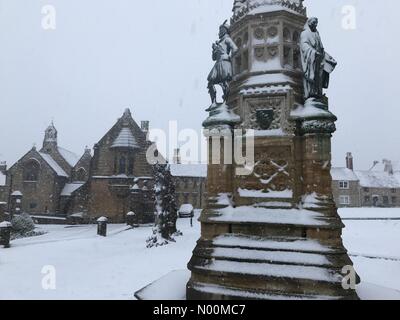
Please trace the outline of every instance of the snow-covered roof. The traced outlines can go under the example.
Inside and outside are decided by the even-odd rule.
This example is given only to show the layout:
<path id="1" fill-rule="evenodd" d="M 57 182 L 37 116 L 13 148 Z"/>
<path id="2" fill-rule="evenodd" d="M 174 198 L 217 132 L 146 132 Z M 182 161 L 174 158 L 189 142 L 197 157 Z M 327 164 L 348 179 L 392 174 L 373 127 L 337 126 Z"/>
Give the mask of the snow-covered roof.
<path id="1" fill-rule="evenodd" d="M 138 148 L 138 145 L 130 129 L 126 127 L 125 127 L 123 128 L 122 128 L 119 134 L 115 140 L 114 141 L 111 147 L 114 148 L 120 147 L 129 148 Z"/>
<path id="2" fill-rule="evenodd" d="M 5 186 L 6 184 L 6 175 L 2 172 L 0 170 L 0 186 Z"/>
<path id="3" fill-rule="evenodd" d="M 171 164 L 170 167 L 172 176 L 179 177 L 199 177 L 203 178 L 207 177 L 207 165 L 205 164 Z"/>
<path id="4" fill-rule="evenodd" d="M 68 175 L 57 163 L 49 154 L 44 153 L 40 152 L 40 155 L 46 162 L 56 173 L 58 176 L 63 177 L 68 177 Z"/>
<path id="5" fill-rule="evenodd" d="M 61 196 L 71 196 L 73 192 L 74 192 L 80 188 L 85 184 L 81 183 L 69 183 L 71 184 L 66 184 L 63 189 L 61 193 Z"/>
<path id="6" fill-rule="evenodd" d="M 293 80 L 288 76 L 280 73 L 277 73 L 273 74 L 265 74 L 253 76 L 248 79 L 244 84 L 246 86 L 255 86 L 264 85 L 264 87 L 266 83 L 274 84 L 281 83 L 293 83 Z"/>
<path id="7" fill-rule="evenodd" d="M 181 205 L 181 206 L 179 210 L 179 212 L 184 213 L 189 213 L 193 212 L 194 208 L 193 209 L 193 205 L 189 204 L 185 204 Z"/>
<path id="8" fill-rule="evenodd" d="M 338 181 L 357 181 L 359 180 L 355 173 L 351 170 L 347 168 L 332 168 L 331 170 L 332 178 L 333 180 Z"/>
<path id="9" fill-rule="evenodd" d="M 80 157 L 74 153 L 70 151 L 60 147 L 58 147 L 58 150 L 61 155 L 67 162 L 71 167 L 74 167 L 80 159 Z"/>
<path id="10" fill-rule="evenodd" d="M 284 10 L 295 14 L 305 15 L 306 12 L 301 0 L 248 0 L 237 5 L 234 9 L 234 16 L 233 18 L 235 21 L 247 15 L 253 15 L 261 13 L 265 13 Z"/>
<path id="11" fill-rule="evenodd" d="M 360 186 L 368 188 L 400 188 L 400 182 L 397 178 L 398 175 L 393 175 L 385 172 L 371 171 L 357 171 L 355 172 L 358 177 L 360 181 Z"/>

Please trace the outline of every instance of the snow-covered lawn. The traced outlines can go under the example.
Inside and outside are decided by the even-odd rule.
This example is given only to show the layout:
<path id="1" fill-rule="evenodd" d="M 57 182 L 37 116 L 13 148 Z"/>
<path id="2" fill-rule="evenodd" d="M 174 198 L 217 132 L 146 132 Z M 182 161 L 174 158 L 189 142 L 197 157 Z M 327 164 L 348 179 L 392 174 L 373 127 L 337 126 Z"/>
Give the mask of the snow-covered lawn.
<path id="1" fill-rule="evenodd" d="M 96 236 L 96 226 L 67 227 L 63 226 L 40 226 L 39 229 L 49 232 L 42 236 L 17 240 L 13 241 L 10 249 L 0 248 L 0 300 L 5 299 L 133 299 L 134 292 L 174 270 L 185 269 L 200 233 L 200 227 L 196 217 L 200 214 L 197 210 L 194 220 L 194 227 L 190 228 L 190 219 L 178 219 L 178 228 L 184 233 L 183 237 L 178 238 L 176 243 L 163 247 L 149 249 L 145 248 L 145 240 L 151 233 L 150 226 L 128 231 L 125 225 L 109 225 L 108 237 L 104 238 Z M 344 241 L 363 281 L 385 287 L 400 290 L 400 220 L 345 220 Z M 339 212 L 343 218 L 377 217 L 400 218 L 400 209 L 344 209 Z M 56 267 L 56 290 L 43 290 L 42 285 L 42 268 L 47 265 Z"/>
<path id="2" fill-rule="evenodd" d="M 363 281 L 390 288 L 400 290 L 400 208 L 389 209 L 373 208 L 357 208 L 355 209 L 341 209 L 340 214 L 344 221 L 346 227 L 343 232 L 344 243 L 349 252 L 359 274 Z M 385 219 L 389 218 L 394 220 L 373 220 L 377 218 Z M 368 220 L 357 220 L 361 218 L 365 218 Z"/>
<path id="3" fill-rule="evenodd" d="M 74 227 L 56 226 L 40 226 L 38 229 L 48 231 L 45 235 L 13 241 L 10 249 L 0 248 L 0 300 L 5 299 L 134 299 L 133 293 L 172 270 L 184 269 L 190 258 L 200 233 L 200 227 L 197 221 L 198 210 L 194 219 L 194 227 L 190 228 L 190 219 L 178 219 L 178 228 L 184 233 L 183 237 L 177 238 L 177 242 L 164 247 L 147 249 L 145 240 L 151 235 L 151 227 L 145 227 L 126 231 L 127 227 L 123 225 L 108 225 L 108 238 L 97 237 L 95 225 Z M 42 290 L 42 280 L 45 275 L 41 273 L 43 266 L 55 266 L 56 274 L 56 290 Z"/>

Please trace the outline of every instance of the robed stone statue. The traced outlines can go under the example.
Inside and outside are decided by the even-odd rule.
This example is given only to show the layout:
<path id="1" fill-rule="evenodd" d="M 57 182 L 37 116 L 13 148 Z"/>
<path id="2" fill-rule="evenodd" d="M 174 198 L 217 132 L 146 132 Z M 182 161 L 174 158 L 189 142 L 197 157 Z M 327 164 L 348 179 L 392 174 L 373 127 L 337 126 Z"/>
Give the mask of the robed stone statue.
<path id="1" fill-rule="evenodd" d="M 300 43 L 301 49 L 301 57 L 304 76 L 304 96 L 306 100 L 311 98 L 320 99 L 323 97 L 323 89 L 329 87 L 329 77 L 338 63 L 327 53 L 326 53 L 319 33 L 317 29 L 318 23 L 318 18 L 309 18 L 301 35 Z"/>
<path id="2" fill-rule="evenodd" d="M 229 27 L 226 21 L 219 27 L 219 40 L 212 45 L 212 58 L 215 64 L 208 77 L 208 88 L 211 99 L 213 105 L 217 103 L 216 98 L 217 91 L 216 90 L 215 85 L 220 85 L 223 90 L 223 99 L 225 103 L 228 98 L 229 94 L 229 83 L 232 79 L 233 75 L 232 58 L 239 49 L 231 38 L 229 34 Z"/>

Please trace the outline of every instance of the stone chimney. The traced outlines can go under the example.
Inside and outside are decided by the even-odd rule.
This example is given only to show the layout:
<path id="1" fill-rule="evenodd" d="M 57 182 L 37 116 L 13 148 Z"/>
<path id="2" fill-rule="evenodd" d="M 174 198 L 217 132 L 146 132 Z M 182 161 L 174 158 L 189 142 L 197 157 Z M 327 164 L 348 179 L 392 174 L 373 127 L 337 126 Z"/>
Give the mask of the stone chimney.
<path id="1" fill-rule="evenodd" d="M 348 152 L 346 156 L 346 168 L 352 170 L 352 171 L 354 170 L 354 166 L 353 157 L 351 152 Z"/>
<path id="2" fill-rule="evenodd" d="M 384 167 L 384 171 L 389 174 L 392 175 L 394 174 L 393 166 L 391 160 L 384 159 L 383 161 Z"/>
<path id="3" fill-rule="evenodd" d="M 149 121 L 141 121 L 141 128 L 143 132 L 147 133 L 149 130 Z"/>
<path id="4" fill-rule="evenodd" d="M 179 148 L 174 150 L 174 154 L 173 163 L 176 164 L 181 164 L 180 150 Z"/>
<path id="5" fill-rule="evenodd" d="M 3 162 L 0 162 L 0 172 L 5 173 L 6 173 L 7 169 L 7 163 L 5 161 L 1 161 Z"/>

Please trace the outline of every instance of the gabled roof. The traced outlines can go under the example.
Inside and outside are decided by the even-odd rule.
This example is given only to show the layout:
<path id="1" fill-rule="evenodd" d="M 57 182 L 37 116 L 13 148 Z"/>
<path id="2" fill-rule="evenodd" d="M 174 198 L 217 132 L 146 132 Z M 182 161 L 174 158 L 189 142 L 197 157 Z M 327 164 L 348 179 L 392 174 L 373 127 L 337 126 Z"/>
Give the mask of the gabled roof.
<path id="1" fill-rule="evenodd" d="M 111 148 L 116 148 L 121 147 L 126 148 L 130 148 L 134 149 L 139 147 L 133 135 L 131 130 L 127 127 L 123 127 L 111 146 Z"/>
<path id="2" fill-rule="evenodd" d="M 73 193 L 74 192 L 81 188 L 84 184 L 85 183 L 69 183 L 71 184 L 66 184 L 63 189 L 61 193 L 61 196 L 66 196 L 68 197 L 72 195 Z"/>
<path id="3" fill-rule="evenodd" d="M 358 181 L 359 179 L 353 171 L 347 168 L 332 168 L 331 170 L 332 178 L 333 180 L 342 181 Z"/>
<path id="4" fill-rule="evenodd" d="M 393 175 L 386 172 L 372 171 L 357 171 L 355 172 L 358 177 L 360 181 L 360 186 L 367 188 L 400 188 L 400 182 L 397 178 L 397 175 Z"/>
<path id="5" fill-rule="evenodd" d="M 58 151 L 60 154 L 71 167 L 74 167 L 80 159 L 80 157 L 74 153 L 61 147 L 58 147 Z"/>
<path id="6" fill-rule="evenodd" d="M 38 153 L 43 159 L 55 172 L 58 176 L 62 177 L 66 177 L 68 178 L 69 176 L 57 163 L 49 154 L 41 153 L 43 152 L 38 152 Z"/>

